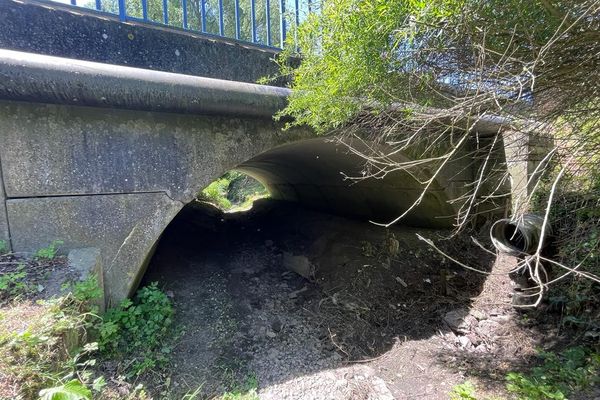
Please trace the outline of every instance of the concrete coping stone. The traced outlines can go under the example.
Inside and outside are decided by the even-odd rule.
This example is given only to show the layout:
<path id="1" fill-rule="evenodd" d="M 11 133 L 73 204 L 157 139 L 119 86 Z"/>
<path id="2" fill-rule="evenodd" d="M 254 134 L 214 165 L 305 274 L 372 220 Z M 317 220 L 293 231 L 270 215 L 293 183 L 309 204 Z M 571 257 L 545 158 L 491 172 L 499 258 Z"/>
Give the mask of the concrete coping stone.
<path id="1" fill-rule="evenodd" d="M 129 109 L 138 110 L 201 114 L 209 114 L 271 118 L 278 111 L 285 107 L 290 90 L 285 88 L 209 78 L 87 61 L 0 49 L 0 99 L 45 103 Z"/>

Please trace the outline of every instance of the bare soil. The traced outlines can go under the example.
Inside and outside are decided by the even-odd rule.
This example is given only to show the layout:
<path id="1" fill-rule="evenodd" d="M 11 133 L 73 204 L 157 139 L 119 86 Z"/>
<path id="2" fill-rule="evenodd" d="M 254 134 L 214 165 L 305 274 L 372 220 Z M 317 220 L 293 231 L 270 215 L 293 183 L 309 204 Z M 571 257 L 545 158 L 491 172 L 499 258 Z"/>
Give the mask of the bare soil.
<path id="1" fill-rule="evenodd" d="M 445 240 L 451 232 L 401 227 L 388 230 L 363 222 L 306 210 L 288 204 L 261 200 L 247 213 L 223 213 L 202 203 L 187 207 L 167 229 L 146 274 L 145 282 L 158 281 L 175 302 L 178 325 L 184 327 L 167 377 L 153 387 L 157 398 L 168 393 L 172 399 L 200 386 L 206 399 L 257 380 L 260 399 L 448 399 L 452 387 L 467 380 L 476 383 L 481 395 L 504 395 L 504 373 L 526 366 L 535 346 L 551 346 L 555 339 L 549 326 L 540 326 L 525 314 L 516 314 L 510 305 L 512 284 L 505 274 L 515 262 L 510 257 L 496 258 L 473 244 L 467 236 Z M 499 274 L 487 276 L 455 266 L 417 237 L 417 233 L 436 242 L 445 252 L 478 269 Z"/>

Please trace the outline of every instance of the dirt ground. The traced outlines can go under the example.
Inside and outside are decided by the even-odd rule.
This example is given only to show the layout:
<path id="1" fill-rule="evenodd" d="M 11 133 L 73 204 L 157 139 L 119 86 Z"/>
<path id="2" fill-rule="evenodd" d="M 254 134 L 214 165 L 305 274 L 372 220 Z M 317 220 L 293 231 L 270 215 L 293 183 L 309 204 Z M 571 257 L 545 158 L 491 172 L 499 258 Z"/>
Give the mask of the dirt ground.
<path id="1" fill-rule="evenodd" d="M 469 380 L 477 385 L 479 394 L 504 395 L 504 373 L 527 364 L 535 346 L 550 347 L 554 340 L 549 327 L 540 326 L 523 314 L 516 314 L 510 306 L 511 282 L 502 272 L 509 270 L 515 261 L 509 257 L 496 259 L 465 238 L 444 239 L 451 232 L 400 227 L 388 230 L 367 223 L 306 210 L 288 204 L 261 200 L 250 212 L 225 214 L 201 204 L 185 209 L 165 232 L 145 277 L 145 282 L 158 281 L 175 302 L 177 321 L 183 329 L 166 384 L 155 388 L 157 392 L 183 393 L 200 387 L 207 398 L 248 382 L 257 382 L 260 399 L 448 399 L 452 386 Z M 416 232 L 435 241 L 445 251 L 473 267 L 499 274 L 487 276 L 455 266 L 417 237 Z"/>

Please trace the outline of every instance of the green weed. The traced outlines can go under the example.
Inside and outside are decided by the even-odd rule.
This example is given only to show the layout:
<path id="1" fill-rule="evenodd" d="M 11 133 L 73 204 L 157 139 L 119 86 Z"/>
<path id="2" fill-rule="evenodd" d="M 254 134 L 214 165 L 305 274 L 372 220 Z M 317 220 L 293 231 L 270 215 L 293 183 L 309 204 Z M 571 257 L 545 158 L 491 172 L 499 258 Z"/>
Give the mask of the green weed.
<path id="1" fill-rule="evenodd" d="M 6 241 L 4 240 L 0 240 L 0 255 L 2 255 L 8 253 L 8 245 Z"/>
<path id="2" fill-rule="evenodd" d="M 213 204 L 222 209 L 227 210 L 231 208 L 232 206 L 231 202 L 226 198 L 227 189 L 229 185 L 229 181 L 226 179 L 218 179 L 202 190 L 200 197 L 203 200 L 205 200 Z"/>
<path id="3" fill-rule="evenodd" d="M 44 392 L 45 398 L 60 398 L 60 387 L 65 386 L 65 382 L 80 378 L 85 379 L 90 377 L 88 370 L 96 362 L 89 356 L 98 349 L 95 343 L 85 344 L 88 329 L 92 326 L 97 317 L 90 314 L 82 303 L 69 294 L 64 297 L 41 303 L 45 309 L 41 317 L 31 322 L 25 331 L 19 332 L 7 332 L 0 337 L 0 365 L 4 373 L 15 378 L 20 384 L 20 391 L 25 398 L 34 398 L 41 389 L 52 388 L 57 389 Z M 66 388 L 74 387 L 74 383 Z"/>
<path id="4" fill-rule="evenodd" d="M 55 240 L 47 246 L 38 250 L 35 254 L 34 258 L 41 260 L 53 260 L 56 256 L 60 245 L 64 244 L 64 242 L 60 240 Z"/>
<path id="5" fill-rule="evenodd" d="M 92 391 L 78 380 L 73 380 L 63 385 L 41 390 L 39 394 L 41 400 L 92 400 Z"/>
<path id="6" fill-rule="evenodd" d="M 476 393 L 476 388 L 471 382 L 467 381 L 467 382 L 460 384 L 454 386 L 450 394 L 450 400 L 477 400 Z"/>
<path id="7" fill-rule="evenodd" d="M 239 211 L 249 209 L 254 201 L 268 196 L 268 192 L 262 184 L 246 175 L 236 171 L 229 171 L 221 177 L 202 190 L 198 197 L 200 199 L 211 203 L 223 210 L 232 211 Z"/>
<path id="8" fill-rule="evenodd" d="M 232 389 L 222 394 L 218 399 L 221 400 L 260 400 L 257 393 L 258 385 L 257 377 L 253 374 L 249 374 L 243 382 L 234 383 Z"/>
<path id="9" fill-rule="evenodd" d="M 99 328 L 99 346 L 105 356 L 114 357 L 126 357 L 132 360 L 128 371 L 129 375 L 138 375 L 148 370 L 165 365 L 172 350 L 170 338 L 174 311 L 172 303 L 168 298 L 158 287 L 156 281 L 148 286 L 140 289 L 132 300 L 128 299 L 123 300 L 119 306 L 107 311 Z"/>
<path id="10" fill-rule="evenodd" d="M 583 347 L 573 347 L 558 354 L 547 352 L 540 352 L 539 355 L 544 361 L 541 366 L 533 368 L 529 374 L 512 372 L 507 375 L 507 389 L 523 400 L 566 400 L 571 393 L 578 393 L 595 384 L 600 383 L 600 354 L 591 351 Z"/>
<path id="11" fill-rule="evenodd" d="M 0 276 L 0 299 L 5 298 L 13 298 L 28 291 L 28 286 L 25 280 L 28 274 L 25 271 L 25 267 L 22 263 L 18 265 L 16 272 L 6 273 Z"/>
<path id="12" fill-rule="evenodd" d="M 82 281 L 66 283 L 62 285 L 62 291 L 70 291 L 77 300 L 83 302 L 88 303 L 101 297 L 102 295 L 102 289 L 98 285 L 98 280 L 96 275 L 90 275 L 89 277 Z"/>

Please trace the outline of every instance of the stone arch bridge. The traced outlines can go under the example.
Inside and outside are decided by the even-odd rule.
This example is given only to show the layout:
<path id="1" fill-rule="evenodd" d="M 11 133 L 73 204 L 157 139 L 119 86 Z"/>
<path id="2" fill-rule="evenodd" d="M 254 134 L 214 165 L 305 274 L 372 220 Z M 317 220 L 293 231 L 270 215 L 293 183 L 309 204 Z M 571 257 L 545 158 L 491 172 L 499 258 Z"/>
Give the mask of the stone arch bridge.
<path id="1" fill-rule="evenodd" d="M 84 60 L 64 57 L 81 50 L 48 46 L 35 49 L 0 36 L 0 45 L 13 50 L 0 49 L 0 240 L 4 240 L 16 251 L 34 251 L 57 239 L 64 241 L 63 250 L 90 247 L 99 249 L 102 275 L 107 298 L 111 303 L 131 294 L 136 288 L 161 234 L 173 218 L 203 188 L 233 167 L 262 181 L 274 197 L 341 214 L 386 221 L 405 211 L 421 192 L 420 184 L 406 173 L 397 173 L 382 180 L 364 180 L 352 185 L 342 179 L 340 172 L 358 176 L 364 162 L 326 138 L 316 137 L 309 129 L 299 128 L 286 131 L 271 116 L 285 105 L 288 89 L 242 82 L 256 78 L 248 75 L 225 76 L 228 80 L 220 79 L 218 68 L 208 64 L 203 71 L 187 71 L 184 64 L 152 70 L 140 60 L 134 68 L 112 59 Z M 431 227 L 450 226 L 455 210 L 446 201 L 466 191 L 465 184 L 472 181 L 482 165 L 470 158 L 453 165 L 429 192 L 422 203 L 404 221 L 410 224 Z M 251 60 L 263 59 L 262 50 L 249 48 L 230 50 Z M 498 132 L 498 123 L 478 126 L 481 134 Z M 31 34 L 16 25 L 11 28 L 16 36 Z M 222 46 L 212 41 L 204 46 Z M 105 29 L 126 29 L 120 26 Z"/>

